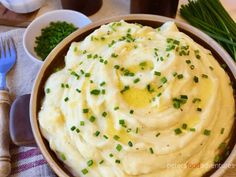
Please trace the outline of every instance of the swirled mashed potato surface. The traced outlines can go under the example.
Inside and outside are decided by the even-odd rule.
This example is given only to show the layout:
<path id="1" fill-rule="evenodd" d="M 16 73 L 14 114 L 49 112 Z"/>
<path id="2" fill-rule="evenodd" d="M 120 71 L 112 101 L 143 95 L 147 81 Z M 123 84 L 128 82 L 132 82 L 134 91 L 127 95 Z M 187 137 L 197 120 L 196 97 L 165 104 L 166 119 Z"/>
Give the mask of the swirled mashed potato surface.
<path id="1" fill-rule="evenodd" d="M 82 41 L 72 43 L 65 59 L 65 67 L 51 75 L 48 79 L 45 86 L 45 95 L 39 115 L 39 120 L 42 133 L 49 142 L 51 148 L 73 173 L 76 176 L 105 177 L 186 177 L 201 176 L 211 168 L 215 160 L 219 159 L 220 146 L 227 144 L 233 124 L 235 111 L 233 93 L 228 76 L 208 50 L 197 44 L 187 35 L 179 31 L 173 22 L 167 22 L 158 29 L 120 21 L 101 26 Z M 195 165 L 195 169 L 185 164 Z"/>

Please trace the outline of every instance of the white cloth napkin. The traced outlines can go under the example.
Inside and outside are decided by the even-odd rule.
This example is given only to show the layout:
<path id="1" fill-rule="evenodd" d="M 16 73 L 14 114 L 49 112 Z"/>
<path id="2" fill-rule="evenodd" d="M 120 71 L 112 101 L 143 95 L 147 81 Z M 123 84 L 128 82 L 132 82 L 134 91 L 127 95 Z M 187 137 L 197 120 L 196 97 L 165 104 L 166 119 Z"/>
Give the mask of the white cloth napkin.
<path id="1" fill-rule="evenodd" d="M 23 48 L 22 37 L 23 37 L 24 29 L 16 29 L 5 33 L 1 33 L 0 36 L 6 35 L 12 37 L 14 41 L 16 47 L 17 53 L 17 58 L 16 63 L 12 70 L 8 73 L 7 78 L 7 82 L 10 93 L 11 100 L 13 101 L 16 97 L 21 95 L 30 93 L 35 79 L 38 72 L 40 68 L 40 64 L 30 59 L 26 54 Z M 56 176 L 52 171 L 43 157 L 38 148 L 20 147 L 15 146 L 11 144 L 10 150 L 12 165 L 12 169 L 10 177 L 54 177 Z"/>

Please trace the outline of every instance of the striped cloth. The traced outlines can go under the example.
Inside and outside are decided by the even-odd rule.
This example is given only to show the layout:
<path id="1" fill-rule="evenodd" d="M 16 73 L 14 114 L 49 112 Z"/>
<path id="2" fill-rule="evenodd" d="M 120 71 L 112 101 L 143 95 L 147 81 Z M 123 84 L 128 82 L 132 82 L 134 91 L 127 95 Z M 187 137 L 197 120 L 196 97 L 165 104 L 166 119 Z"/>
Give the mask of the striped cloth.
<path id="1" fill-rule="evenodd" d="M 17 60 L 15 65 L 13 69 L 8 73 L 7 78 L 8 87 L 10 92 L 10 96 L 12 101 L 18 96 L 25 94 L 31 93 L 32 86 L 39 69 L 41 65 L 35 62 L 28 57 L 24 51 L 22 41 L 23 34 L 25 29 L 17 29 L 15 30 L 9 31 L 6 33 L 0 33 L 0 36 L 5 35 L 12 37 L 16 46 L 17 54 Z M 32 147 L 18 147 L 11 144 L 10 147 L 11 160 L 12 164 L 12 168 L 10 177 L 57 177 L 52 171 L 43 157 L 38 148 Z"/>
<path id="2" fill-rule="evenodd" d="M 12 169 L 10 177 L 56 177 L 56 176 L 52 171 L 43 157 L 41 153 L 38 148 L 24 147 L 19 147 L 12 145 L 10 149 L 12 165 Z"/>

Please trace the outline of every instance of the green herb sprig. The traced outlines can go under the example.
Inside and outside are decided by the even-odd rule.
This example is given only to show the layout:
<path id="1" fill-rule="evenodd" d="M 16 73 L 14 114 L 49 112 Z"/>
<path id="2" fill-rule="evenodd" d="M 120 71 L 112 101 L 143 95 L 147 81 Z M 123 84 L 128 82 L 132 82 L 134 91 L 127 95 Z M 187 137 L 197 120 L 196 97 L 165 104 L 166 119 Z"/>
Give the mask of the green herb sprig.
<path id="1" fill-rule="evenodd" d="M 213 38 L 230 54 L 232 58 L 236 61 L 236 24 L 225 9 L 219 0 L 189 0 L 187 5 L 183 5 L 181 6 L 180 11 L 181 16 L 185 19 L 192 25 L 202 30 L 207 34 Z"/>

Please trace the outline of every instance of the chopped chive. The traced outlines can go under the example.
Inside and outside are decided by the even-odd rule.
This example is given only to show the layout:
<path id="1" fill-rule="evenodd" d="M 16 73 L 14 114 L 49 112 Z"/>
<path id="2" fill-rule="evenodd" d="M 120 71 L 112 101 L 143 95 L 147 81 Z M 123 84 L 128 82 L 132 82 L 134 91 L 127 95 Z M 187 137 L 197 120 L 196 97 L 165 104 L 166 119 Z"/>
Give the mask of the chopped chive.
<path id="1" fill-rule="evenodd" d="M 133 145 L 134 144 L 130 141 L 129 140 L 128 144 L 131 148 Z"/>
<path id="2" fill-rule="evenodd" d="M 106 139 L 108 139 L 108 136 L 104 135 L 102 136 Z"/>
<path id="3" fill-rule="evenodd" d="M 100 86 L 104 86 L 106 83 L 104 80 L 101 84 L 100 82 Z"/>
<path id="4" fill-rule="evenodd" d="M 177 77 L 178 79 L 182 79 L 184 77 L 183 74 L 178 74 Z"/>
<path id="5" fill-rule="evenodd" d="M 121 138 L 117 135 L 114 135 L 113 138 L 115 140 L 119 140 Z"/>
<path id="6" fill-rule="evenodd" d="M 105 89 L 102 89 L 101 93 L 104 95 L 105 95 L 106 91 Z"/>
<path id="7" fill-rule="evenodd" d="M 130 110 L 130 112 L 128 113 L 133 114 L 134 112 L 134 110 Z"/>
<path id="8" fill-rule="evenodd" d="M 135 131 L 136 134 L 138 134 L 139 130 L 138 126 Z"/>
<path id="9" fill-rule="evenodd" d="M 80 171 L 85 175 L 88 173 L 88 170 L 85 168 Z"/>
<path id="10" fill-rule="evenodd" d="M 214 70 L 215 69 L 211 66 L 209 66 L 210 70 Z"/>
<path id="11" fill-rule="evenodd" d="M 159 97 L 163 94 L 161 92 L 157 94 L 157 97 Z"/>
<path id="12" fill-rule="evenodd" d="M 50 88 L 47 88 L 46 91 L 47 94 L 50 93 Z"/>
<path id="13" fill-rule="evenodd" d="M 155 135 L 157 137 L 161 134 L 159 132 Z"/>
<path id="14" fill-rule="evenodd" d="M 113 53 L 112 52 L 111 57 L 116 58 L 118 57 L 118 54 Z"/>
<path id="15" fill-rule="evenodd" d="M 189 130 L 193 132 L 197 131 L 196 130 L 195 128 L 190 128 Z"/>
<path id="16" fill-rule="evenodd" d="M 211 132 L 210 130 L 205 129 L 203 133 L 204 135 L 209 136 Z"/>
<path id="17" fill-rule="evenodd" d="M 64 83 L 61 83 L 61 88 L 64 88 L 65 87 Z"/>
<path id="18" fill-rule="evenodd" d="M 132 129 L 131 128 L 127 128 L 126 132 L 128 133 L 131 132 Z"/>
<path id="19" fill-rule="evenodd" d="M 80 126 L 84 126 L 85 124 L 85 122 L 84 121 L 80 121 Z"/>
<path id="20" fill-rule="evenodd" d="M 90 77 L 92 75 L 90 73 L 86 73 L 85 76 L 86 77 Z"/>
<path id="21" fill-rule="evenodd" d="M 189 64 L 191 63 L 191 60 L 186 60 L 186 63 Z"/>
<path id="22" fill-rule="evenodd" d="M 122 146 L 119 144 L 116 146 L 116 150 L 120 152 L 122 150 Z"/>
<path id="23" fill-rule="evenodd" d="M 107 112 L 103 112 L 102 115 L 104 117 L 108 116 L 107 115 Z"/>
<path id="24" fill-rule="evenodd" d="M 141 80 L 138 78 L 137 78 L 132 82 L 137 83 Z"/>
<path id="25" fill-rule="evenodd" d="M 154 154 L 154 152 L 152 148 L 150 146 L 149 150 L 151 154 Z"/>
<path id="26" fill-rule="evenodd" d="M 93 165 L 93 160 L 89 160 L 88 162 L 87 160 L 87 164 L 89 167 Z"/>
<path id="27" fill-rule="evenodd" d="M 64 153 L 61 153 L 61 159 L 64 161 L 66 161 L 66 157 Z"/>
<path id="28" fill-rule="evenodd" d="M 155 70 L 154 75 L 159 76 L 161 76 L 161 72 L 156 71 Z"/>
<path id="29" fill-rule="evenodd" d="M 187 129 L 187 124 L 185 123 L 182 124 L 182 129 Z"/>
<path id="30" fill-rule="evenodd" d="M 118 165 L 121 161 L 117 159 L 116 158 L 115 163 L 118 163 Z"/>
<path id="31" fill-rule="evenodd" d="M 114 65 L 114 68 L 118 70 L 120 67 L 119 65 Z"/>
<path id="32" fill-rule="evenodd" d="M 120 119 L 119 122 L 120 125 L 125 125 L 125 120 L 124 119 Z"/>
<path id="33" fill-rule="evenodd" d="M 108 155 L 111 157 L 113 157 L 113 154 L 111 153 Z"/>
<path id="34" fill-rule="evenodd" d="M 91 89 L 90 94 L 95 95 L 99 95 L 100 94 L 100 90 L 96 89 L 93 90 L 92 91 Z"/>
<path id="35" fill-rule="evenodd" d="M 79 93 L 81 93 L 81 90 L 77 89 L 75 90 Z"/>
<path id="36" fill-rule="evenodd" d="M 120 108 L 118 106 L 114 108 L 114 110 L 118 110 Z"/>
<path id="37" fill-rule="evenodd" d="M 167 78 L 166 77 L 162 77 L 161 80 L 161 81 L 164 85 L 167 81 Z"/>
<path id="38" fill-rule="evenodd" d="M 223 134 L 225 129 L 223 128 L 221 128 L 221 134 Z"/>
<path id="39" fill-rule="evenodd" d="M 208 78 L 208 75 L 204 74 L 202 74 L 202 78 Z"/>
<path id="40" fill-rule="evenodd" d="M 64 101 L 66 102 L 70 99 L 67 97 L 63 99 L 65 100 Z"/>
<path id="41" fill-rule="evenodd" d="M 198 84 L 199 80 L 197 76 L 195 76 L 194 75 L 193 80 L 196 84 L 197 82 Z"/>
<path id="42" fill-rule="evenodd" d="M 69 85 L 67 84 L 64 85 L 66 86 L 64 87 L 69 88 Z"/>
<path id="43" fill-rule="evenodd" d="M 101 160 L 99 163 L 99 164 L 103 164 L 104 162 L 104 160 Z"/>
<path id="44" fill-rule="evenodd" d="M 76 128 L 76 126 L 72 126 L 71 129 L 71 131 L 74 131 Z"/>
<path id="45" fill-rule="evenodd" d="M 174 72 L 171 74 L 175 77 L 177 74 L 177 72 Z"/>
<path id="46" fill-rule="evenodd" d="M 90 116 L 89 120 L 91 121 L 89 122 L 93 122 L 97 119 L 93 116 Z"/>
<path id="47" fill-rule="evenodd" d="M 194 65 L 190 65 L 190 69 L 192 70 L 196 67 Z"/>
<path id="48" fill-rule="evenodd" d="M 183 133 L 181 132 L 183 131 L 179 128 L 177 128 L 174 130 L 176 135 Z"/>
<path id="49" fill-rule="evenodd" d="M 84 108 L 83 111 L 83 113 L 88 113 L 89 111 L 89 109 L 88 108 Z"/>
<path id="50" fill-rule="evenodd" d="M 120 93 L 124 93 L 126 91 L 130 89 L 130 87 L 128 86 L 124 86 L 124 87 L 120 92 Z"/>
<path id="51" fill-rule="evenodd" d="M 194 98 L 192 102 L 194 103 L 201 102 L 201 99 L 199 98 Z"/>
<path id="52" fill-rule="evenodd" d="M 200 112 L 203 110 L 201 108 L 197 108 L 197 111 Z"/>
<path id="53" fill-rule="evenodd" d="M 97 131 L 93 134 L 96 136 L 99 136 L 100 132 L 101 131 Z"/>
<path id="54" fill-rule="evenodd" d="M 80 133 L 80 129 L 76 128 L 76 132 L 79 133 Z"/>

